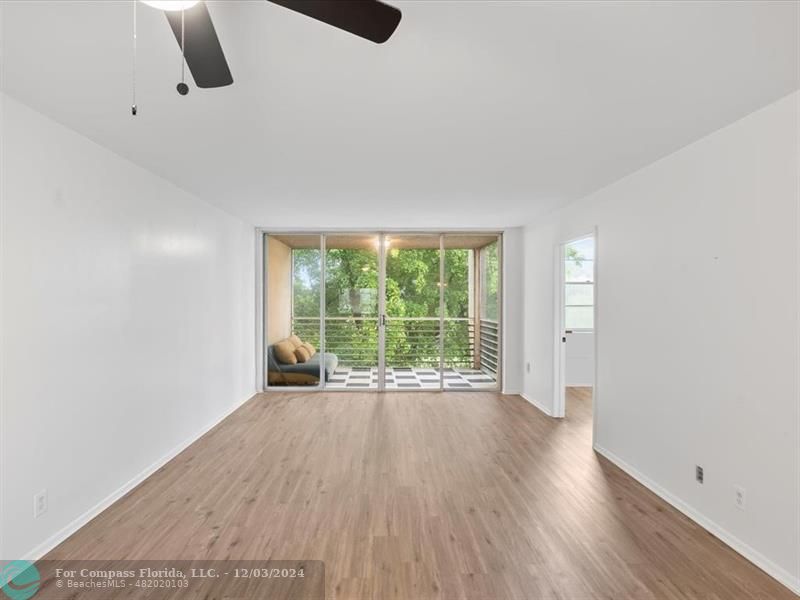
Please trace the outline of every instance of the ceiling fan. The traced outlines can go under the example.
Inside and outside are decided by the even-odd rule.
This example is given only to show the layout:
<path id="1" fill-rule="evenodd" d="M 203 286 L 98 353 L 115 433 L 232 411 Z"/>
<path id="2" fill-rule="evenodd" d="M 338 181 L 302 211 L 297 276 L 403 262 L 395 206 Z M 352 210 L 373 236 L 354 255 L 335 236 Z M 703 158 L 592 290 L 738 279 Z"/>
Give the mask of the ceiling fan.
<path id="1" fill-rule="evenodd" d="M 140 0 L 145 4 L 164 11 L 196 84 L 200 88 L 213 88 L 227 86 L 234 82 L 208 10 L 203 1 L 195 0 Z M 401 10 L 377 0 L 267 0 L 274 3 L 378 44 L 388 41 L 401 20 Z M 178 92 L 185 94 L 189 89 L 183 82 Z"/>

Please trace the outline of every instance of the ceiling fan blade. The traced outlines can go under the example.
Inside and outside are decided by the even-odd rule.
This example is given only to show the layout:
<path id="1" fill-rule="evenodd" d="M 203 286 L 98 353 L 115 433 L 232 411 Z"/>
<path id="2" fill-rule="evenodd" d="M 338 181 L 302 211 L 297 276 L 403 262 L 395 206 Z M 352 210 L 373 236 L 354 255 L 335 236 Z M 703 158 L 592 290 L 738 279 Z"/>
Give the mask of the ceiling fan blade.
<path id="1" fill-rule="evenodd" d="M 234 82 L 208 10 L 202 1 L 194 6 L 184 11 L 184 23 L 185 59 L 198 88 L 211 88 L 227 86 Z M 181 11 L 165 11 L 166 16 L 178 43 L 181 47 Z"/>
<path id="2" fill-rule="evenodd" d="M 401 19 L 402 14 L 400 10 L 377 0 L 268 0 L 274 3 L 379 44 L 388 40 L 396 29 Z"/>

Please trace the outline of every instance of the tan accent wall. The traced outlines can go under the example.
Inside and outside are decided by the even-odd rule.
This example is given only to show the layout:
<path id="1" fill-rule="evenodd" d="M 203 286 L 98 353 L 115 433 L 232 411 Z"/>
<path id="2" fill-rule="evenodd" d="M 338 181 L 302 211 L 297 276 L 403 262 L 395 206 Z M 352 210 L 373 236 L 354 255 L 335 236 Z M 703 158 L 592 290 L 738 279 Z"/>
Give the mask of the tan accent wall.
<path id="1" fill-rule="evenodd" d="M 267 343 L 272 344 L 291 335 L 291 274 L 292 262 L 291 247 L 269 235 L 268 240 L 267 281 L 268 285 L 267 290 Z"/>

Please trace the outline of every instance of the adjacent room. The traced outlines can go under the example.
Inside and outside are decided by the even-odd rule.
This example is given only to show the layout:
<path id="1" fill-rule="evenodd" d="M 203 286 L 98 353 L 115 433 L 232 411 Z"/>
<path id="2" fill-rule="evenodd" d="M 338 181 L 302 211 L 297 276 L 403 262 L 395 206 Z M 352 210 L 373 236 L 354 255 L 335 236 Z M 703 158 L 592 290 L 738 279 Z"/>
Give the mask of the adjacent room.
<path id="1" fill-rule="evenodd" d="M 0 599 L 138 600 L 220 598 L 243 600 L 788 600 L 800 596 L 800 0 L 451 0 L 0 0 Z"/>
<path id="2" fill-rule="evenodd" d="M 566 395 L 570 394 L 576 407 L 590 408 L 594 383 L 595 351 L 594 319 L 595 315 L 595 237 L 591 235 L 566 242 L 561 245 L 563 268 L 559 270 L 561 279 L 558 288 L 559 292 L 563 292 L 558 301 L 560 312 L 558 316 L 559 331 L 563 331 L 561 338 L 561 346 L 557 359 L 557 379 L 560 393 L 558 414 L 563 417 L 566 409 Z"/>

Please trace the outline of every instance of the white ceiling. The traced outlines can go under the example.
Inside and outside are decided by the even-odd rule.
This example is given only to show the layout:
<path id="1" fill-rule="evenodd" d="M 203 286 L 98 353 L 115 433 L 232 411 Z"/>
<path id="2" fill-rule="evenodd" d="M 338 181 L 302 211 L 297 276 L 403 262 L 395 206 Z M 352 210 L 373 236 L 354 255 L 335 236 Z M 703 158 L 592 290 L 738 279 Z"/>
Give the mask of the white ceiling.
<path id="1" fill-rule="evenodd" d="M 499 227 L 530 222 L 536 215 L 597 189 L 800 87 L 798 80 L 798 28 L 800 5 L 796 2 L 500 2 L 462 1 L 394 2 L 404 13 L 395 36 L 382 46 L 372 44 L 262 0 L 207 2 L 236 81 L 231 88 L 194 90 L 185 98 L 175 92 L 180 70 L 178 48 L 163 14 L 139 5 L 138 117 L 131 117 L 131 2 L 3 2 L 4 91 L 212 203 L 254 224 L 275 227 Z"/>

